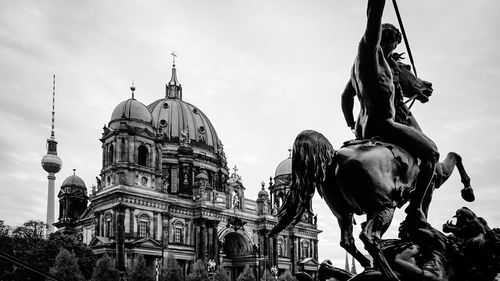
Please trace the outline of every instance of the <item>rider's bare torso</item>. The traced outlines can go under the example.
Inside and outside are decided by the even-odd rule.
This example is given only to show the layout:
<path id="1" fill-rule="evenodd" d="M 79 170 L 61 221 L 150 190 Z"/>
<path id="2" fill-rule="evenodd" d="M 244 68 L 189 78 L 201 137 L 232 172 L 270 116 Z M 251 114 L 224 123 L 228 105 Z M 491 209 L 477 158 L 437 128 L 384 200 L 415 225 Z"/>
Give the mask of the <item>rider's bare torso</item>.
<path id="1" fill-rule="evenodd" d="M 353 65 L 351 81 L 357 90 L 357 95 L 360 101 L 361 108 L 356 130 L 359 130 L 363 138 L 371 138 L 380 135 L 378 131 L 379 126 L 386 122 L 391 122 L 395 118 L 394 96 L 394 86 L 392 72 L 390 67 L 384 56 L 382 48 L 378 45 L 374 50 L 370 50 L 362 40 L 359 45 L 358 54 Z"/>

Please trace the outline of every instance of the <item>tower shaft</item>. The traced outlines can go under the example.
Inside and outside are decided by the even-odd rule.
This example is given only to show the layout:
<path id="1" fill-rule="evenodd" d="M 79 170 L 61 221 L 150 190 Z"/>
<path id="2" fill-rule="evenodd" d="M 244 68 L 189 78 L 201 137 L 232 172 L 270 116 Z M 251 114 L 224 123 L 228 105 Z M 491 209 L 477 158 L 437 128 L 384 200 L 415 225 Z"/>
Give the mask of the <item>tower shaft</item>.
<path id="1" fill-rule="evenodd" d="M 55 182 L 56 176 L 55 178 L 55 173 L 49 173 L 47 177 L 48 179 L 48 188 L 47 207 L 46 222 L 47 226 L 47 230 L 46 235 L 48 236 L 49 234 L 54 232 L 54 228 L 53 224 L 55 221 Z"/>

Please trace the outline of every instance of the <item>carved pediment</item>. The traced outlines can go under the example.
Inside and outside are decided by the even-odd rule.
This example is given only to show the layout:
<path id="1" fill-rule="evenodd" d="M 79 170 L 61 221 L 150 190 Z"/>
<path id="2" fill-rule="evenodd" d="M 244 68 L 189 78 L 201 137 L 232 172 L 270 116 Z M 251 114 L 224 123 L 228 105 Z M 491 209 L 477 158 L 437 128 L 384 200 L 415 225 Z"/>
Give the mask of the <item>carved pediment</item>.
<path id="1" fill-rule="evenodd" d="M 143 248 L 160 248 L 161 250 L 162 246 L 161 243 L 149 237 L 145 237 L 137 240 L 131 243 L 134 247 Z"/>
<path id="2" fill-rule="evenodd" d="M 113 244 L 114 242 L 114 241 L 107 237 L 99 236 L 94 236 L 90 242 L 89 245 L 92 249 L 94 247 L 105 246 L 109 246 Z"/>
<path id="3" fill-rule="evenodd" d="M 319 264 L 314 258 L 308 257 L 310 258 L 304 258 L 303 260 L 299 261 L 299 264 L 301 264 L 309 266 L 317 266 L 315 267 L 319 266 Z"/>

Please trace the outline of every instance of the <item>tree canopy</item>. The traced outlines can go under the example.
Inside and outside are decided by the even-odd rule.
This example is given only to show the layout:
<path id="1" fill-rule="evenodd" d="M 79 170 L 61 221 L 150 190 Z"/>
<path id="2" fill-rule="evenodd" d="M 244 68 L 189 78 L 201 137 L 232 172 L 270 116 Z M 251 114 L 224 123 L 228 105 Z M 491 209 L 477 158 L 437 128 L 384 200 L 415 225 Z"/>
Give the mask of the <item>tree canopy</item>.
<path id="1" fill-rule="evenodd" d="M 54 266 L 61 247 L 67 250 L 75 255 L 77 261 L 78 267 L 85 279 L 90 279 L 95 265 L 95 258 L 90 248 L 77 239 L 75 235 L 68 233 L 55 232 L 50 235 L 48 239 L 45 239 L 44 234 L 46 224 L 40 221 L 30 220 L 20 226 L 14 227 L 7 226 L 2 222 L 0 222 L 0 251 L 10 255 L 26 263 L 40 271 L 48 273 L 50 268 Z M 22 267 L 15 266 L 10 262 L 0 259 L 0 280 L 43 280 L 45 278 Z"/>
<path id="2" fill-rule="evenodd" d="M 297 281 L 297 280 L 292 274 L 289 270 L 288 270 L 283 273 L 283 274 L 278 277 L 278 281 Z"/>
<path id="3" fill-rule="evenodd" d="M 186 281 L 204 281 L 209 279 L 208 272 L 204 261 L 200 259 L 198 260 L 197 260 L 193 267 L 193 269 L 191 273 L 187 276 Z"/>
<path id="4" fill-rule="evenodd" d="M 167 256 L 165 263 L 165 267 L 162 272 L 162 281 L 184 281 L 183 271 L 176 261 L 175 256 L 171 253 L 170 252 Z"/>
<path id="5" fill-rule="evenodd" d="M 61 247 L 56 259 L 54 266 L 50 268 L 50 273 L 54 276 L 62 280 L 80 281 L 84 281 L 86 280 L 83 276 L 78 266 L 77 259 L 75 255 L 64 248 Z"/>
<path id="6" fill-rule="evenodd" d="M 131 281 L 153 281 L 155 280 L 154 276 L 153 269 L 148 267 L 146 264 L 146 260 L 145 260 L 143 255 L 138 255 L 136 259 L 134 260 L 134 264 L 132 268 L 130 270 L 128 274 L 128 280 Z"/>
<path id="7" fill-rule="evenodd" d="M 95 269 L 94 270 L 91 281 L 118 281 L 120 277 L 119 275 L 119 271 L 115 268 L 113 263 L 109 256 L 105 254 L 98 260 L 97 260 Z"/>

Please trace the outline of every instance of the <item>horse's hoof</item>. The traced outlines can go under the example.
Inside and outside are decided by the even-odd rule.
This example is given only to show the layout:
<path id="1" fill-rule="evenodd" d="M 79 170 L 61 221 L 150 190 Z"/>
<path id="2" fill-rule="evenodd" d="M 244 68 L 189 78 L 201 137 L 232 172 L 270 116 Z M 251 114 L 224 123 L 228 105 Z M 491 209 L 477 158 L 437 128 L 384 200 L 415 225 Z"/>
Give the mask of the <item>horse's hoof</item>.
<path id="1" fill-rule="evenodd" d="M 475 201 L 475 196 L 472 188 L 470 187 L 464 187 L 461 191 L 461 195 L 464 200 L 468 202 L 472 202 Z"/>

